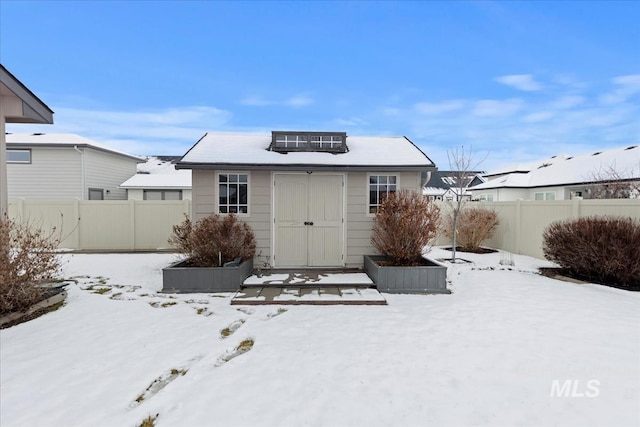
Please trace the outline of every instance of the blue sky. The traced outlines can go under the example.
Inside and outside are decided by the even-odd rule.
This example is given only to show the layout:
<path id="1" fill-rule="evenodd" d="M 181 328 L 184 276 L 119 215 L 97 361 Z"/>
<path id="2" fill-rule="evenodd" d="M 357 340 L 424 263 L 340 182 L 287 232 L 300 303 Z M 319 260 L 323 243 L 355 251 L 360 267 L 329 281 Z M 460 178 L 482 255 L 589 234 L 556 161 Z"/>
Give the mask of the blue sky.
<path id="1" fill-rule="evenodd" d="M 489 153 L 481 168 L 486 170 L 563 153 L 576 154 L 640 142 L 640 2 L 581 2 L 577 1 L 511 2 L 152 2 L 81 2 L 0 0 L 0 62 L 55 111 L 55 126 L 7 125 L 8 132 L 71 132 L 140 155 L 184 153 L 206 131 L 332 130 L 357 135 L 405 135 L 418 144 L 442 169 L 448 169 L 447 150 L 457 146 L 472 147 L 478 159 Z"/>

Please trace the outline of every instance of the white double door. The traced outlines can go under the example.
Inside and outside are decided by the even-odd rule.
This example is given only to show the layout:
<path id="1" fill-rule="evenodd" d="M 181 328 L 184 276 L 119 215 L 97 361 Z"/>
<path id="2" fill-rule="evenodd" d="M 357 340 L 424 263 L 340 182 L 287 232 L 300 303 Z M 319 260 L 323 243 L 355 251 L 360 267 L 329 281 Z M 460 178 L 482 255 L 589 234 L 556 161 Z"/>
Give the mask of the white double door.
<path id="1" fill-rule="evenodd" d="M 301 174 L 274 174 L 274 264 L 278 267 L 299 267 L 303 266 L 316 267 L 343 266 L 344 228 L 344 176 L 337 174 L 303 173 Z"/>

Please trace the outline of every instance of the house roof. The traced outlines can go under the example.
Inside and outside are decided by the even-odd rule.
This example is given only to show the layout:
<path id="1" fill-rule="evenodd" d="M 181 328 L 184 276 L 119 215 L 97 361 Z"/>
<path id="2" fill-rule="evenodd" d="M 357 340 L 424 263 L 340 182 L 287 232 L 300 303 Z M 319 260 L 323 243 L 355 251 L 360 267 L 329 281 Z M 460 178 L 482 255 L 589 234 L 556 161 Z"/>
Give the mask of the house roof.
<path id="1" fill-rule="evenodd" d="M 107 146 L 76 134 L 54 133 L 7 133 L 6 138 L 7 148 L 23 147 L 27 148 L 34 147 L 69 147 L 90 148 L 130 158 L 143 163 L 145 159 Z"/>
<path id="2" fill-rule="evenodd" d="M 190 170 L 179 170 L 174 173 L 148 174 L 142 174 L 140 173 L 133 176 L 120 185 L 120 188 L 131 189 L 137 188 L 152 189 L 191 189 L 192 185 L 192 175 Z"/>
<path id="3" fill-rule="evenodd" d="M 145 163 L 137 164 L 137 169 L 138 173 L 121 184 L 119 188 L 132 189 L 191 189 L 192 185 L 192 175 L 191 170 L 176 170 L 174 162 L 181 157 L 177 156 L 150 156 Z"/>
<path id="4" fill-rule="evenodd" d="M 409 170 L 421 171 L 435 168 L 435 164 L 414 144 L 407 137 L 379 137 L 347 136 L 346 142 L 349 152 L 337 154 L 322 152 L 295 152 L 281 153 L 268 150 L 272 140 L 271 134 L 233 133 L 206 133 L 183 157 L 177 165 L 179 169 L 230 167 L 249 169 L 271 169 L 275 166 L 295 170 L 327 170 L 334 169 L 367 170 L 371 171 L 382 170 L 394 171 Z"/>
<path id="5" fill-rule="evenodd" d="M 458 187 L 458 179 L 461 175 L 461 172 L 457 171 L 451 171 L 439 170 L 431 172 L 430 180 L 425 184 L 424 188 L 441 189 L 446 190 L 446 189 Z M 466 178 L 465 187 L 468 187 L 473 181 L 478 180 L 484 182 L 484 180 L 479 176 L 484 172 L 480 171 L 468 171 L 466 174 Z"/>
<path id="6" fill-rule="evenodd" d="M 631 145 L 618 148 L 588 153 L 577 156 L 556 156 L 539 163 L 537 167 L 525 173 L 512 173 L 476 186 L 472 187 L 473 191 L 498 188 L 529 188 L 568 185 L 593 182 L 598 180 L 594 176 L 601 175 L 606 176 L 608 171 L 614 170 L 624 178 L 640 178 L 640 145 Z"/>
<path id="7" fill-rule="evenodd" d="M 18 114 L 7 114 L 5 117 L 7 123 L 30 123 L 53 124 L 53 111 L 29 89 L 3 66 L 0 63 L 0 96 L 5 96 L 18 99 L 22 104 Z"/>

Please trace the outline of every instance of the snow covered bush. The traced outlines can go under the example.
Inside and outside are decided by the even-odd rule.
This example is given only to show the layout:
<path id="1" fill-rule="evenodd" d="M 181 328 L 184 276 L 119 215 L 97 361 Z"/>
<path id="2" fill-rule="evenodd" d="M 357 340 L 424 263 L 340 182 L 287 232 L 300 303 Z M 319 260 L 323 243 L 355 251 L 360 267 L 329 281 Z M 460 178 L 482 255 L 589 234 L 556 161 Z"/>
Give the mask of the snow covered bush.
<path id="1" fill-rule="evenodd" d="M 465 208 L 459 212 L 457 220 L 457 236 L 456 243 L 460 250 L 467 252 L 477 252 L 483 243 L 492 237 L 499 223 L 497 212 L 491 210 L 479 208 Z M 442 233 L 449 238 L 453 238 L 453 215 L 448 215 L 443 222 Z"/>
<path id="2" fill-rule="evenodd" d="M 189 265 L 196 267 L 218 267 L 237 258 L 250 259 L 254 257 L 256 249 L 256 243 L 254 234 L 249 225 L 238 220 L 235 214 L 220 215 L 213 214 L 199 220 L 194 224 L 187 216 L 183 223 L 173 226 L 173 233 L 168 240 L 175 248 L 189 257 Z"/>
<path id="3" fill-rule="evenodd" d="M 400 190 L 383 198 L 374 219 L 371 242 L 379 253 L 388 257 L 393 264 L 398 266 L 421 265 L 422 253 L 425 248 L 435 237 L 437 233 L 440 210 L 438 206 L 433 202 L 419 194 L 406 190 Z"/>
<path id="4" fill-rule="evenodd" d="M 543 233 L 543 250 L 545 257 L 566 269 L 573 275 L 604 284 L 630 289 L 640 290 L 640 221 L 628 217 L 595 216 L 573 220 L 554 222 Z"/>
<path id="5" fill-rule="evenodd" d="M 56 280 L 60 265 L 56 250 L 60 240 L 55 234 L 55 229 L 51 234 L 47 234 L 42 230 L 32 224 L 0 219 L 0 314 L 23 310 L 40 301 L 48 290 L 40 285 L 46 282 Z"/>

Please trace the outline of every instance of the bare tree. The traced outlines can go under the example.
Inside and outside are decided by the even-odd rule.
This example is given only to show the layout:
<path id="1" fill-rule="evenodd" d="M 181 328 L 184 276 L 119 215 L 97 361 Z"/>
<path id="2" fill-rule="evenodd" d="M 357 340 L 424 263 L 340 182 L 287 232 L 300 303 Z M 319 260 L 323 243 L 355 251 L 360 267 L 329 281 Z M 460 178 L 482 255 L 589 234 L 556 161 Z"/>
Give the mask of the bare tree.
<path id="1" fill-rule="evenodd" d="M 595 170 L 588 174 L 587 181 L 594 183 L 589 188 L 588 198 L 593 199 L 624 199 L 636 197 L 640 197 L 640 163 L 637 170 L 619 170 L 614 163 L 610 165 L 601 165 L 599 169 Z"/>
<path id="2" fill-rule="evenodd" d="M 450 202 L 453 218 L 453 226 L 452 231 L 453 237 L 451 262 L 456 262 L 457 229 L 458 217 L 465 204 L 470 199 L 465 194 L 467 187 L 473 178 L 471 171 L 477 170 L 479 165 L 488 157 L 489 152 L 480 160 L 476 162 L 473 155 L 473 151 L 471 145 L 468 150 L 461 146 L 447 150 L 447 154 L 449 165 L 454 183 L 452 187 L 455 193 L 454 198 Z"/>

